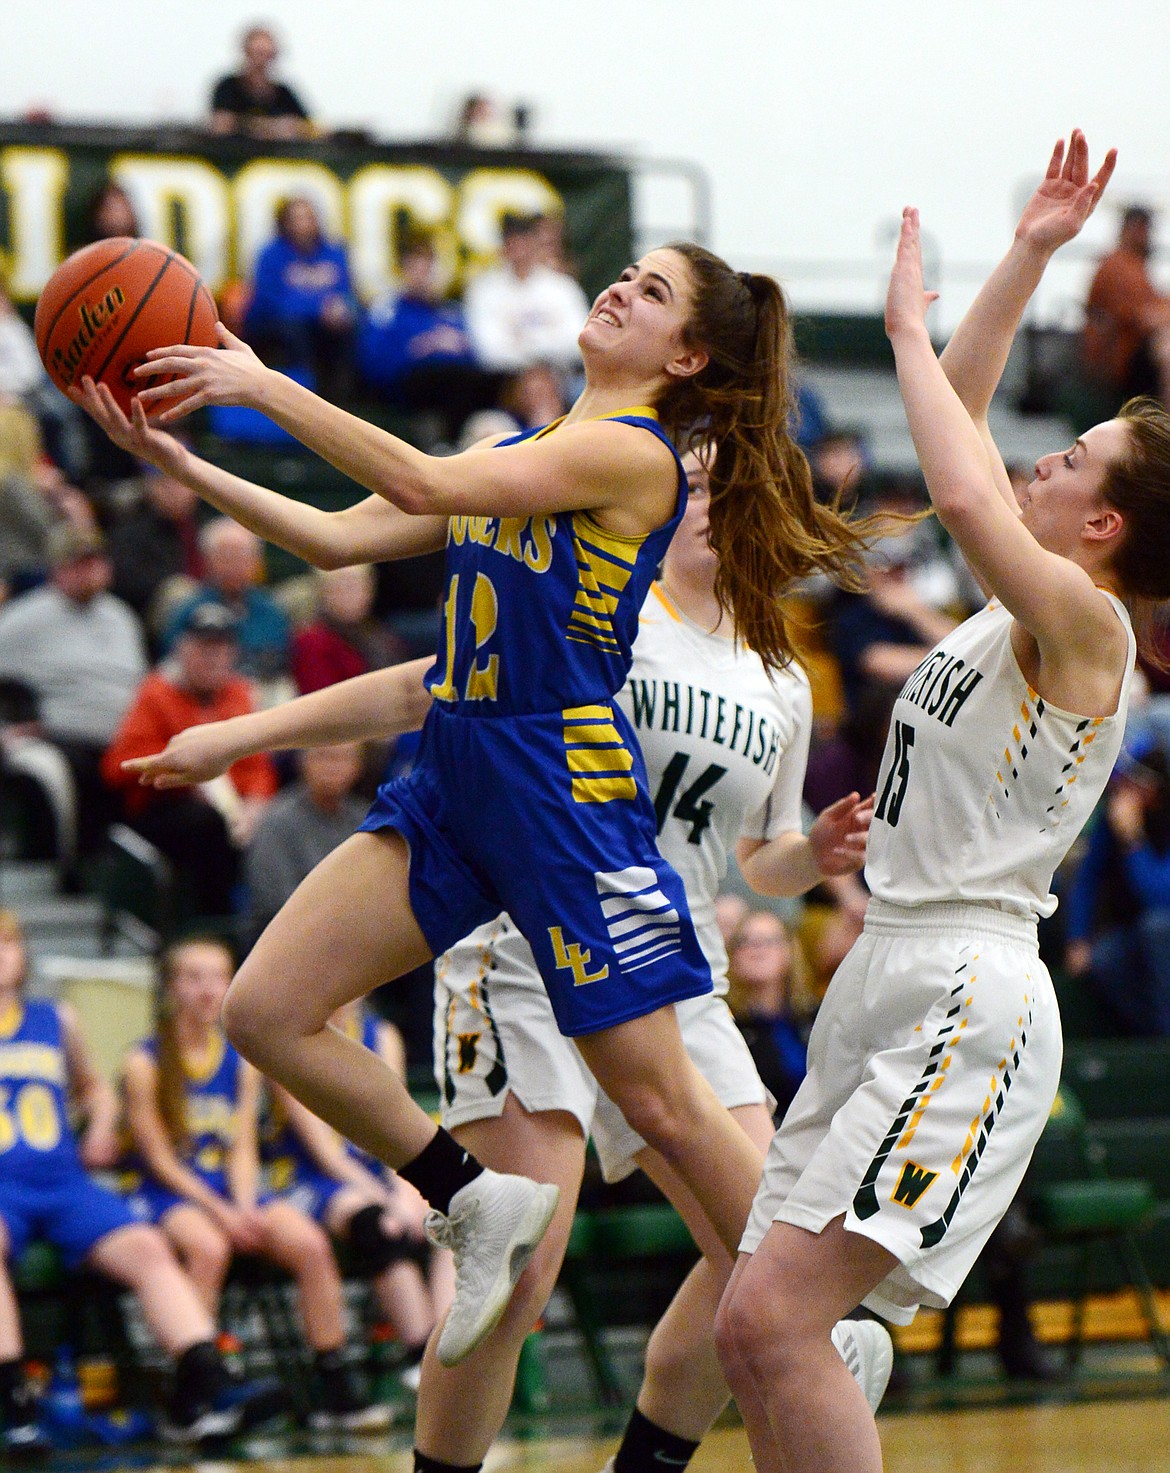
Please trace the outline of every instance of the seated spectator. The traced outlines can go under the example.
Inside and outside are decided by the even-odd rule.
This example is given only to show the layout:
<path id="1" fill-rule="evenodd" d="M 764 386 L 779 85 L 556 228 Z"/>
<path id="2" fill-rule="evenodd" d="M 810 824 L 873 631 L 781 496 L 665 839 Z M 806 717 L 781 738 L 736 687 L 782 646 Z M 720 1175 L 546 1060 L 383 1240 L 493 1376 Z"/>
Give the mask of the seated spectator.
<path id="1" fill-rule="evenodd" d="M 96 530 L 63 523 L 51 528 L 48 547 L 51 569 L 49 581 L 0 607 L 0 677 L 22 682 L 32 692 L 38 713 L 37 734 L 59 750 L 69 764 L 76 792 L 78 857 L 85 859 L 97 850 L 116 809 L 99 772 L 102 754 L 117 729 L 148 667 L 142 630 L 132 610 L 108 591 L 112 571 L 103 538 Z"/>
<path id="2" fill-rule="evenodd" d="M 32 469 L 0 469 L 0 580 L 10 595 L 27 591 L 42 580 L 48 568 L 50 534 L 58 519 L 54 506 L 44 488 L 46 479 L 58 474 L 49 461 L 41 459 Z"/>
<path id="3" fill-rule="evenodd" d="M 771 911 L 749 910 L 733 933 L 728 951 L 728 1002 L 762 1080 L 775 1101 L 774 1117 L 779 1123 L 806 1073 L 806 1040 L 793 1004 L 801 992 L 800 971 L 804 962 L 785 923 Z"/>
<path id="4" fill-rule="evenodd" d="M 495 405 L 500 377 L 486 372 L 477 364 L 460 305 L 443 297 L 434 242 L 429 236 L 419 234 L 408 237 L 401 252 L 399 288 L 374 301 L 360 330 L 357 345 L 358 366 L 365 383 L 390 403 L 411 413 L 435 416 L 439 437 L 453 446 L 470 414 Z"/>
<path id="5" fill-rule="evenodd" d="M 407 656 L 405 647 L 372 614 L 377 581 L 373 567 L 365 563 L 316 574 L 319 596 L 318 617 L 295 632 L 292 644 L 292 672 L 299 692 L 305 694 L 359 674 L 396 663 Z"/>
<path id="6" fill-rule="evenodd" d="M 252 296 L 245 315 L 245 336 L 270 365 L 311 377 L 311 384 L 326 397 L 338 399 L 350 393 L 357 312 L 345 245 L 325 238 L 316 205 L 305 196 L 295 196 L 283 202 L 276 216 L 277 235 L 260 251 L 254 267 Z"/>
<path id="7" fill-rule="evenodd" d="M 1147 264 L 1152 252 L 1152 211 L 1134 204 L 1123 212 L 1119 237 L 1115 248 L 1100 261 L 1089 288 L 1082 340 L 1082 363 L 1087 382 L 1100 396 L 1102 418 L 1112 413 L 1129 397 L 1146 393 L 1166 400 L 1167 368 L 1164 362 L 1170 330 L 1170 297 L 1159 291 L 1150 277 Z"/>
<path id="8" fill-rule="evenodd" d="M 467 326 L 478 361 L 486 369 L 521 378 L 536 368 L 553 371 L 557 377 L 559 401 L 563 403 L 570 377 L 579 371 L 581 361 L 577 340 L 589 312 L 589 304 L 578 282 L 546 262 L 548 246 L 542 231 L 542 216 L 509 215 L 501 223 L 501 263 L 475 277 L 466 289 L 465 304 Z"/>
<path id="9" fill-rule="evenodd" d="M 1065 902 L 1066 966 L 1076 976 L 1088 975 L 1104 1005 L 1131 1034 L 1170 1036 L 1170 763 L 1164 750 L 1156 748 L 1120 761 L 1109 784 Z"/>
<path id="10" fill-rule="evenodd" d="M 192 789 L 161 790 L 140 786 L 134 773 L 124 769 L 123 762 L 160 752 L 172 736 L 192 725 L 248 713 L 255 708 L 250 683 L 236 672 L 237 628 L 230 612 L 217 602 L 203 602 L 190 608 L 170 656 L 143 681 L 102 759 L 102 772 L 111 789 L 121 793 L 127 822 L 168 856 L 187 892 L 188 907 L 201 916 L 227 917 L 235 912 L 242 851 L 250 841 L 263 808 L 277 789 L 276 773 L 270 758 L 262 753 L 239 760 L 220 778 Z"/>
<path id="11" fill-rule="evenodd" d="M 216 1347 L 214 1323 L 161 1232 L 137 1220 L 121 1198 L 90 1178 L 90 1170 L 113 1166 L 117 1154 L 115 1094 L 93 1064 L 76 1014 L 66 1003 L 24 997 L 28 965 L 21 926 L 12 912 L 0 911 L 0 1077 L 5 1093 L 7 1134 L 0 1156 L 0 1413 L 4 1425 L 0 1445 L 12 1459 L 48 1450 L 48 1440 L 37 1424 L 35 1396 L 23 1373 L 21 1327 L 9 1269 L 32 1240 L 46 1241 L 58 1250 L 68 1271 L 84 1266 L 128 1288 L 137 1297 L 148 1328 L 176 1365 L 165 1430 L 171 1438 L 190 1443 L 227 1434 L 275 1409 L 272 1385 L 232 1381 Z M 83 1119 L 80 1138 L 73 1133 L 74 1111 Z"/>
<path id="12" fill-rule="evenodd" d="M 204 563 L 204 584 L 174 608 L 163 635 L 163 651 L 171 648 L 176 634 L 194 608 L 207 603 L 223 606 L 233 618 L 238 646 L 238 670 L 261 685 L 266 704 L 286 693 L 292 630 L 288 619 L 276 601 L 259 586 L 264 577 L 263 542 L 254 534 L 227 517 L 217 517 L 206 523 L 199 533 L 199 547 Z"/>
<path id="13" fill-rule="evenodd" d="M 142 465 L 143 499 L 113 525 L 107 538 L 113 570 L 113 591 L 134 609 L 149 629 L 152 625 L 152 607 L 159 591 L 168 580 L 181 577 L 194 586 L 203 578 L 205 571 L 196 512 L 199 496 L 181 481 L 147 464 Z"/>
<path id="14" fill-rule="evenodd" d="M 73 479 L 81 478 L 88 468 L 88 439 L 84 423 L 86 417 L 52 382 L 41 360 L 32 330 L 18 312 L 9 295 L 4 277 L 0 272 L 0 401 L 14 401 L 24 406 L 37 420 L 45 449 L 54 462 Z"/>
<path id="15" fill-rule="evenodd" d="M 219 1014 L 235 968 L 232 954 L 221 940 L 194 937 L 171 947 L 162 958 L 156 996 L 156 1031 L 128 1052 L 123 1075 L 127 1122 L 132 1148 L 125 1184 L 133 1211 L 162 1230 L 194 1281 L 210 1314 L 216 1315 L 226 1274 L 235 1253 L 255 1254 L 277 1264 L 295 1280 L 305 1336 L 312 1348 L 321 1395 L 308 1420 L 313 1428 L 359 1431 L 388 1425 L 387 1408 L 372 1404 L 362 1377 L 349 1365 L 346 1349 L 342 1282 L 328 1237 L 314 1221 L 291 1204 L 260 1192 L 258 1134 L 259 1074 L 239 1056 L 222 1031 Z"/>
<path id="16" fill-rule="evenodd" d="M 261 818 L 247 850 L 245 864 L 249 906 L 245 934 L 254 941 L 309 872 L 356 829 L 368 810 L 368 804 L 352 795 L 362 769 L 361 749 L 356 743 L 307 749 L 298 755 L 299 780 L 285 788 L 272 801 Z"/>
<path id="17" fill-rule="evenodd" d="M 829 612 L 828 640 L 838 662 L 848 708 L 855 712 L 867 686 L 899 690 L 936 643 L 957 626 L 958 620 L 948 606 L 957 594 L 957 581 L 950 560 L 936 562 L 926 543 L 934 538 L 929 525 L 922 522 L 907 526 L 873 544 L 867 553 L 868 587 L 864 593 L 838 592 Z"/>
<path id="18" fill-rule="evenodd" d="M 243 34 L 241 41 L 241 64 L 238 71 L 219 78 L 211 92 L 209 130 L 217 134 L 241 134 L 258 139 L 291 139 L 311 137 L 314 131 L 304 104 L 290 86 L 272 76 L 279 53 L 279 47 L 271 28 L 252 24 Z"/>
<path id="19" fill-rule="evenodd" d="M 417 1390 L 427 1339 L 449 1301 L 436 1302 L 424 1271 L 432 1258 L 450 1258 L 429 1248 L 422 1229 L 427 1205 L 411 1186 L 340 1136 L 279 1086 L 269 1084 L 270 1107 L 261 1136 L 261 1156 L 268 1188 L 278 1200 L 287 1201 L 322 1225 L 334 1240 L 346 1246 L 354 1271 L 371 1280 L 377 1312 L 406 1353 L 400 1375 L 407 1388 Z M 373 1050 L 404 1078 L 404 1046 L 399 1031 L 357 1002 L 335 1013 L 331 1025 Z"/>

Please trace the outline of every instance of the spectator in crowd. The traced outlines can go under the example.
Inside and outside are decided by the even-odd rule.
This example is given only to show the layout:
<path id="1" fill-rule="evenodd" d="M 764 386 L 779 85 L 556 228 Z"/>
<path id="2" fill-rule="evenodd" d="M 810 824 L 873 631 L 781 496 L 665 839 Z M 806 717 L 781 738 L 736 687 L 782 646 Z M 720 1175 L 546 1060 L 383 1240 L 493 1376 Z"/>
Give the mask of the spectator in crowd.
<path id="1" fill-rule="evenodd" d="M 117 237 L 139 237 L 142 233 L 136 209 L 128 191 L 114 180 L 106 179 L 91 196 L 86 206 L 86 243 Z"/>
<path id="2" fill-rule="evenodd" d="M 953 565 L 939 553 L 927 523 L 900 526 L 872 545 L 867 554 L 868 588 L 864 593 L 838 592 L 830 608 L 829 641 L 838 662 L 848 707 L 855 712 L 867 686 L 898 690 L 933 646 L 959 623 L 948 607 L 958 595 Z M 889 511 L 892 517 L 903 514 L 901 498 L 875 506 L 874 511 Z"/>
<path id="3" fill-rule="evenodd" d="M 247 849 L 245 864 L 249 907 L 246 934 L 251 941 L 257 937 L 307 874 L 358 827 L 369 805 L 352 794 L 362 770 L 361 750 L 357 743 L 307 749 L 298 755 L 299 780 L 282 790 L 268 806 Z"/>
<path id="4" fill-rule="evenodd" d="M 0 401 L 14 401 L 24 406 L 37 421 L 45 448 L 52 459 L 73 479 L 83 476 L 88 464 L 88 437 L 84 422 L 86 418 L 77 408 L 51 381 L 40 357 L 32 330 L 18 312 L 9 295 L 4 277 L 0 272 Z"/>
<path id="5" fill-rule="evenodd" d="M 251 25 L 241 37 L 241 64 L 238 71 L 224 76 L 217 81 L 211 93 L 209 130 L 218 134 L 240 134 L 257 139 L 297 139 L 312 136 L 314 131 L 304 104 L 290 86 L 274 77 L 273 70 L 279 55 L 279 46 L 271 29 L 262 25 Z"/>
<path id="6" fill-rule="evenodd" d="M 295 375 L 311 375 L 311 384 L 326 396 L 338 399 L 350 391 L 357 312 L 345 244 L 326 239 L 316 205 L 306 196 L 293 196 L 282 203 L 276 215 L 276 235 L 260 252 L 255 263 L 251 297 L 244 320 L 246 338 L 268 362 Z"/>
<path id="7" fill-rule="evenodd" d="M 182 578 L 192 587 L 202 579 L 205 571 L 196 512 L 198 497 L 185 484 L 145 463 L 141 467 L 143 490 L 142 500 L 118 520 L 110 530 L 108 541 L 113 570 L 113 591 L 134 609 L 149 629 L 152 625 L 153 605 L 161 587 L 171 579 Z"/>
<path id="8" fill-rule="evenodd" d="M 857 494 L 871 466 L 871 453 L 863 433 L 857 429 L 841 426 L 830 427 L 809 446 L 808 455 L 818 496 L 828 502 L 843 493 Z"/>
<path id="9" fill-rule="evenodd" d="M 436 437 L 453 446 L 470 414 L 495 405 L 500 376 L 485 372 L 476 361 L 460 304 L 444 298 L 433 239 L 423 233 L 407 237 L 401 252 L 399 288 L 374 302 L 360 329 L 357 345 L 357 365 L 366 384 L 390 403 L 413 414 L 435 417 Z"/>
<path id="10" fill-rule="evenodd" d="M 21 682 L 32 692 L 38 713 L 38 734 L 62 753 L 69 766 L 75 788 L 78 856 L 83 859 L 95 852 L 115 811 L 100 772 L 102 754 L 117 729 L 148 667 L 142 631 L 132 611 L 109 591 L 111 568 L 104 540 L 96 529 L 61 522 L 50 530 L 48 548 L 51 570 L 48 583 L 9 601 L 0 610 L 0 677 Z M 66 877 L 71 884 L 79 879 L 75 874 Z"/>
<path id="11" fill-rule="evenodd" d="M 1147 394 L 1167 400 L 1166 390 L 1170 371 L 1167 364 L 1170 341 L 1170 296 L 1160 292 L 1149 275 L 1148 262 L 1152 252 L 1153 215 L 1149 209 L 1135 204 L 1123 212 L 1117 246 L 1100 261 L 1089 288 L 1082 340 L 1082 364 L 1088 383 L 1101 397 L 1103 412 L 1110 413 L 1131 396 Z"/>
<path id="12" fill-rule="evenodd" d="M 210 1313 L 216 1314 L 225 1277 L 235 1252 L 254 1254 L 274 1262 L 294 1278 L 305 1337 L 312 1349 L 321 1393 L 308 1421 L 323 1430 L 363 1430 L 386 1425 L 385 1409 L 372 1405 L 363 1379 L 347 1361 L 343 1288 L 330 1242 L 319 1226 L 291 1203 L 265 1197 L 260 1190 L 258 1131 L 260 1075 L 237 1054 L 220 1027 L 220 1011 L 234 971 L 234 957 L 221 939 L 192 938 L 172 946 L 163 956 L 156 995 L 155 1032 L 129 1051 L 123 1073 L 127 1123 L 133 1151 L 127 1182 L 131 1206 L 143 1219 L 158 1225 L 188 1269 Z"/>
<path id="13" fill-rule="evenodd" d="M 375 572 L 370 564 L 358 564 L 314 575 L 320 595 L 317 618 L 295 632 L 292 644 L 292 672 L 299 692 L 305 694 L 359 674 L 398 662 L 406 656 L 405 647 L 372 614 L 376 587 Z"/>
<path id="14" fill-rule="evenodd" d="M 135 776 L 123 769 L 122 762 L 161 750 L 172 736 L 190 726 L 250 712 L 254 707 L 251 685 L 235 671 L 237 648 L 236 624 L 229 610 L 217 602 L 199 602 L 188 611 L 170 657 L 145 678 L 105 754 L 101 766 L 107 784 L 122 795 L 127 822 L 168 856 L 187 891 L 188 906 L 201 916 L 220 917 L 235 913 L 241 851 L 250 841 L 263 808 L 278 787 L 272 761 L 264 753 L 239 760 L 220 778 L 198 787 L 165 791 L 139 786 Z"/>
<path id="15" fill-rule="evenodd" d="M 509 147 L 517 142 L 517 127 L 515 111 L 510 111 L 497 99 L 487 94 L 478 92 L 468 94 L 460 104 L 454 128 L 454 141 L 479 147 Z"/>
<path id="16" fill-rule="evenodd" d="M 58 516 L 46 486 L 60 474 L 52 464 L 44 457 L 28 470 L 16 467 L 0 470 L 0 580 L 9 595 L 27 591 L 42 580 L 48 568 L 50 532 L 58 522 Z"/>
<path id="17" fill-rule="evenodd" d="M 164 649 L 168 650 L 193 609 L 207 603 L 221 606 L 232 615 L 238 647 L 238 670 L 266 687 L 287 684 L 292 631 L 287 616 L 273 598 L 259 586 L 264 578 L 263 544 L 257 536 L 228 517 L 217 517 L 206 523 L 199 533 L 199 547 L 204 563 L 204 584 L 179 604 L 170 617 L 163 639 Z"/>
<path id="18" fill-rule="evenodd" d="M 786 924 L 770 910 L 748 910 L 732 935 L 728 953 L 728 1002 L 737 1024 L 746 1041 L 760 1077 L 775 1102 L 774 1115 L 777 1122 L 782 1118 L 806 1073 L 806 1037 L 796 1013 L 797 1000 L 805 989 L 800 980 L 804 960 Z"/>
<path id="19" fill-rule="evenodd" d="M 1170 763 L 1164 750 L 1157 747 L 1124 757 L 1114 773 L 1065 902 L 1066 966 L 1075 975 L 1088 976 L 1105 1006 L 1130 1034 L 1170 1036 Z"/>
<path id="20" fill-rule="evenodd" d="M 501 228 L 501 262 L 473 279 L 464 294 L 467 324 L 478 361 L 484 368 L 513 376 L 517 381 L 513 396 L 522 402 L 535 395 L 544 403 L 550 369 L 556 376 L 558 398 L 562 406 L 570 377 L 579 370 L 581 360 L 577 341 L 590 307 L 578 282 L 547 263 L 547 246 L 540 215 L 504 215 Z M 527 409 L 518 416 L 524 424 L 548 422 L 530 418 Z M 527 385 L 530 376 L 534 381 L 530 395 Z"/>
<path id="21" fill-rule="evenodd" d="M 1 1447 L 12 1459 L 48 1451 L 49 1441 L 37 1423 L 36 1398 L 24 1374 L 19 1312 L 9 1268 L 34 1238 L 56 1246 L 68 1271 L 84 1265 L 133 1291 L 150 1331 L 176 1364 L 165 1429 L 172 1439 L 195 1442 L 229 1433 L 273 1407 L 273 1386 L 232 1380 L 216 1348 L 214 1323 L 160 1231 L 137 1221 L 122 1199 L 93 1180 L 88 1171 L 113 1165 L 117 1154 L 115 1093 L 93 1064 L 77 1015 L 68 1004 L 23 996 L 29 967 L 21 925 L 13 912 L 0 911 L 0 1070 L 7 1094 L 7 1133 L 0 1157 L 0 1402 Z M 80 1137 L 74 1135 L 74 1110 L 82 1119 Z"/>
<path id="22" fill-rule="evenodd" d="M 279 1086 L 269 1084 L 270 1105 L 261 1135 L 261 1151 L 268 1189 L 320 1223 L 348 1252 L 354 1273 L 370 1278 L 378 1313 L 405 1353 L 399 1376 L 408 1389 L 417 1390 L 421 1376 L 421 1362 L 430 1333 L 450 1299 L 444 1292 L 437 1304 L 425 1271 L 432 1258 L 449 1261 L 449 1254 L 429 1248 L 423 1232 L 426 1204 L 411 1186 L 337 1134 Z M 404 1078 L 404 1044 L 398 1030 L 357 1001 L 335 1014 L 331 1025 L 375 1051 Z M 451 1277 L 446 1263 L 440 1277 L 446 1286 Z"/>

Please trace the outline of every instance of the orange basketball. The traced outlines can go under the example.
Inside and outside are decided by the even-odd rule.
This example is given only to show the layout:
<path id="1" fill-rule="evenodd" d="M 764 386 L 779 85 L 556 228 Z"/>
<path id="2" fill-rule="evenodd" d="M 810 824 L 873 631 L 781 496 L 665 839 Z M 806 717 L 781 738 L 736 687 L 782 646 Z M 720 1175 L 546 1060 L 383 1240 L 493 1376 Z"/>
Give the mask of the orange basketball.
<path id="1" fill-rule="evenodd" d="M 34 323 L 37 348 L 51 379 L 63 390 L 77 384 L 85 374 L 107 384 L 120 406 L 129 414 L 131 395 L 157 380 L 133 379 L 131 373 L 149 350 L 182 343 L 216 347 L 217 308 L 194 266 L 175 250 L 149 240 L 120 237 L 98 241 L 71 254 L 49 279 L 38 300 Z"/>

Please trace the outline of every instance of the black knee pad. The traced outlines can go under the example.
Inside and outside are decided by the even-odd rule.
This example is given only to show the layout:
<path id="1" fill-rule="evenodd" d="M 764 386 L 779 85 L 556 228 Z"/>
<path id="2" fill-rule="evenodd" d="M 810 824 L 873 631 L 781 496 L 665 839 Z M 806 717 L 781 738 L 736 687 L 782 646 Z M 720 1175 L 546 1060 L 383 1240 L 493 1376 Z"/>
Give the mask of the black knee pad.
<path id="1" fill-rule="evenodd" d="M 396 1262 L 414 1257 L 417 1244 L 407 1237 L 394 1237 L 386 1233 L 382 1225 L 383 1209 L 375 1203 L 358 1210 L 350 1220 L 347 1237 L 348 1243 L 354 1262 L 354 1271 L 362 1276 L 376 1275 Z"/>

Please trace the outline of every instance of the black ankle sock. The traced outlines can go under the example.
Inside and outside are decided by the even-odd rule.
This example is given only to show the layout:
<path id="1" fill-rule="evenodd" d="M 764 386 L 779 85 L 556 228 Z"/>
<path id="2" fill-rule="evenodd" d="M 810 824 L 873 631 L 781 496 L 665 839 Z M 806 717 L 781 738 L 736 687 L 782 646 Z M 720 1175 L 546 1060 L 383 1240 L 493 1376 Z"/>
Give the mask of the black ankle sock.
<path id="1" fill-rule="evenodd" d="M 4 1413 L 6 1422 L 10 1421 L 12 1414 L 21 1404 L 20 1394 L 25 1385 L 25 1377 L 22 1363 L 19 1358 L 7 1361 L 0 1362 L 0 1412 Z"/>
<path id="2" fill-rule="evenodd" d="M 635 1407 L 626 1428 L 621 1444 L 614 1457 L 614 1473 L 664 1473 L 665 1469 L 685 1468 L 699 1446 L 698 1442 L 685 1439 L 669 1432 L 653 1423 Z"/>
<path id="3" fill-rule="evenodd" d="M 449 1212 L 451 1198 L 457 1191 L 480 1175 L 484 1167 L 442 1127 L 418 1156 L 398 1169 L 398 1175 L 415 1187 L 430 1206 L 443 1213 Z"/>
<path id="4" fill-rule="evenodd" d="M 178 1357 L 175 1365 L 173 1397 L 175 1404 L 187 1405 L 211 1401 L 228 1379 L 221 1354 L 213 1340 L 206 1340 L 192 1345 Z"/>
<path id="5" fill-rule="evenodd" d="M 423 1455 L 416 1447 L 413 1451 L 413 1473 L 479 1473 L 483 1462 L 471 1465 L 455 1465 Z"/>

